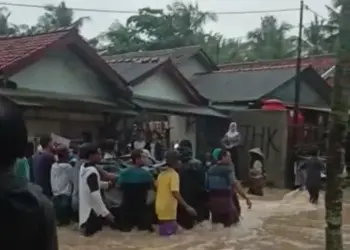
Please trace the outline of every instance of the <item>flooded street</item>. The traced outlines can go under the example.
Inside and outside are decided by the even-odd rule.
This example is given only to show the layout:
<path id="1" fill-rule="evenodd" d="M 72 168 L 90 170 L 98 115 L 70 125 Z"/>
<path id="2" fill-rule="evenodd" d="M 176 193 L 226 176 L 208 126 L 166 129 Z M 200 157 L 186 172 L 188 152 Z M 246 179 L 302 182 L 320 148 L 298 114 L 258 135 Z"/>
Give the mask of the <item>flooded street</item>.
<path id="1" fill-rule="evenodd" d="M 266 197 L 253 200 L 253 209 L 248 212 L 243 201 L 241 204 L 243 209 L 243 218 L 240 224 L 235 227 L 227 229 L 221 228 L 213 228 L 209 223 L 205 223 L 190 231 L 183 231 L 178 235 L 168 238 L 162 238 L 154 234 L 136 232 L 128 233 L 123 233 L 106 229 L 102 232 L 91 238 L 85 238 L 79 235 L 77 229 L 67 228 L 63 228 L 59 230 L 60 249 L 65 250 L 77 249 L 92 250 L 97 249 L 136 250 L 140 249 L 179 250 L 231 250 L 235 249 L 244 250 L 278 250 L 282 249 L 286 250 L 303 249 L 324 249 L 324 212 L 323 195 L 319 205 L 315 206 L 308 203 L 308 198 L 306 192 L 293 191 L 286 194 L 280 190 L 267 190 Z M 345 205 L 344 210 L 344 243 L 345 247 L 350 247 L 350 205 Z M 350 194 L 345 194 L 345 203 L 350 203 Z"/>

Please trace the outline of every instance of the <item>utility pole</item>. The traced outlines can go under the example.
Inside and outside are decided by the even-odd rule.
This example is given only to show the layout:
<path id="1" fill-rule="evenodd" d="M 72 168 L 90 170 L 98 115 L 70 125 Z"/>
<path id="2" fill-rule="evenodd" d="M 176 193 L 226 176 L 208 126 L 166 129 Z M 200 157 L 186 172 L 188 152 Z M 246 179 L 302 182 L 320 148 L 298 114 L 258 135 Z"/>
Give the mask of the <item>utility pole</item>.
<path id="1" fill-rule="evenodd" d="M 302 60 L 301 56 L 302 50 L 302 45 L 303 37 L 302 39 L 303 31 L 303 27 L 304 7 L 304 1 L 302 0 L 300 2 L 300 11 L 299 24 L 299 28 L 297 46 L 297 51 L 296 70 L 295 85 L 294 114 L 293 121 L 294 119 L 294 125 L 298 124 L 298 117 L 300 102 L 300 92 L 301 80 L 300 76 L 301 70 L 301 60 Z M 295 129 L 294 136 L 294 138 L 297 139 L 297 134 Z"/>
<path id="2" fill-rule="evenodd" d="M 290 171 L 286 171 L 286 177 L 287 185 L 293 188 L 294 186 L 294 181 L 295 177 L 294 170 L 294 165 L 296 161 L 297 157 L 297 150 L 296 146 L 298 142 L 298 119 L 300 107 L 300 99 L 301 77 L 300 78 L 301 70 L 301 61 L 302 47 L 303 37 L 302 39 L 303 31 L 303 26 L 304 8 L 305 8 L 303 0 L 300 1 L 299 29 L 297 43 L 297 55 L 296 66 L 295 85 L 294 104 L 293 113 L 292 136 L 292 140 L 291 144 L 292 148 L 291 161 L 288 170 Z"/>

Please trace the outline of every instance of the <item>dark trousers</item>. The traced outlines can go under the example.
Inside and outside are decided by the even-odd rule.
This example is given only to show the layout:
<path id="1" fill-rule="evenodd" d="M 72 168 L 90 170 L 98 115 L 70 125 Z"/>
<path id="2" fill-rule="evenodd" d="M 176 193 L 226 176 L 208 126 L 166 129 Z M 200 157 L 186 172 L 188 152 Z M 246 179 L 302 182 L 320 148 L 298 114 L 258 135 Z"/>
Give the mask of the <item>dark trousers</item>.
<path id="1" fill-rule="evenodd" d="M 212 224 L 223 224 L 225 228 L 226 227 L 229 227 L 238 222 L 238 218 L 239 217 L 235 216 L 234 212 L 230 213 L 228 213 L 222 214 L 212 213 L 212 217 L 211 220 Z"/>
<path id="2" fill-rule="evenodd" d="M 317 204 L 318 202 L 319 197 L 320 187 L 316 186 L 312 187 L 308 187 L 307 189 L 309 193 L 309 201 L 314 204 Z"/>
<path id="3" fill-rule="evenodd" d="M 67 195 L 57 195 L 59 196 L 54 196 L 52 200 L 55 209 L 56 217 L 59 226 L 60 225 L 67 225 L 71 222 L 73 215 L 71 205 L 71 197 Z"/>
<path id="4" fill-rule="evenodd" d="M 104 219 L 98 216 L 97 216 L 95 212 L 91 211 L 88 219 L 81 227 L 83 235 L 87 237 L 93 236 L 96 233 L 102 230 L 104 223 Z"/>
<path id="5" fill-rule="evenodd" d="M 123 205 L 117 210 L 118 212 L 118 223 L 116 223 L 115 228 L 120 230 L 124 232 L 130 232 L 135 226 L 138 230 L 143 231 L 148 231 L 152 232 L 154 231 L 152 226 L 153 222 L 153 212 L 154 206 L 152 205 L 147 205 L 140 207 L 135 208 L 135 207 L 132 208 L 128 206 Z"/>

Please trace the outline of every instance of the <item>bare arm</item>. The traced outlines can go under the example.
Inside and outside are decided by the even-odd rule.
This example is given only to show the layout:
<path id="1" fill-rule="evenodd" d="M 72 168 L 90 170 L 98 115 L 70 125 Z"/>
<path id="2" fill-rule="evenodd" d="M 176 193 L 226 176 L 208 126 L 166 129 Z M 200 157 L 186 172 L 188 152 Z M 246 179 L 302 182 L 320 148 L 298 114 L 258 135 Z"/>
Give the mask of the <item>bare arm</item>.
<path id="1" fill-rule="evenodd" d="M 244 190 L 244 189 L 241 184 L 236 178 L 234 171 L 232 170 L 230 173 L 229 177 L 231 184 L 233 184 L 238 194 L 244 199 L 245 199 L 249 209 L 252 205 L 250 200 L 248 196 L 246 194 Z"/>
<path id="2" fill-rule="evenodd" d="M 180 191 L 172 191 L 172 193 L 174 197 L 179 203 L 182 207 L 186 208 L 186 209 L 190 207 L 182 197 L 180 193 L 178 192 Z"/>
<path id="3" fill-rule="evenodd" d="M 177 201 L 178 201 L 180 205 L 187 209 L 188 208 L 190 207 L 182 197 L 179 191 L 179 176 L 178 174 L 174 174 L 171 179 L 170 187 L 172 192 L 172 194 Z"/>

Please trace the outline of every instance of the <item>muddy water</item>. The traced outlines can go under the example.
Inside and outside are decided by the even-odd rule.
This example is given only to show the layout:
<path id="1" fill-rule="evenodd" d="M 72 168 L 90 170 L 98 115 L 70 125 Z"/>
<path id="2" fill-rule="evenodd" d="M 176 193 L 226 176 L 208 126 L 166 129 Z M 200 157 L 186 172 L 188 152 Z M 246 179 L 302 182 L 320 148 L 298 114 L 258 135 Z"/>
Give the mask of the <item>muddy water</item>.
<path id="1" fill-rule="evenodd" d="M 141 249 L 150 250 L 156 249 L 163 250 L 232 250 L 236 249 L 243 250 L 278 250 L 282 249 L 286 250 L 303 249 L 324 249 L 324 213 L 322 201 L 317 207 L 308 203 L 307 193 L 301 192 L 291 192 L 285 195 L 279 191 L 268 191 L 266 196 L 262 199 L 253 200 L 253 209 L 248 211 L 244 209 L 241 223 L 235 227 L 227 229 L 220 227 L 212 227 L 209 222 L 198 226 L 193 231 L 181 231 L 179 235 L 173 236 L 169 238 L 162 238 L 154 234 L 136 232 L 128 233 L 122 233 L 106 229 L 102 232 L 91 238 L 85 238 L 79 235 L 76 229 L 72 228 L 63 228 L 59 230 L 60 249 L 65 250 L 77 249 L 92 250 L 98 249 L 135 250 Z M 350 247 L 350 206 L 345 206 L 344 211 L 344 242 L 345 246 Z M 244 202 L 241 206 L 244 208 Z"/>

